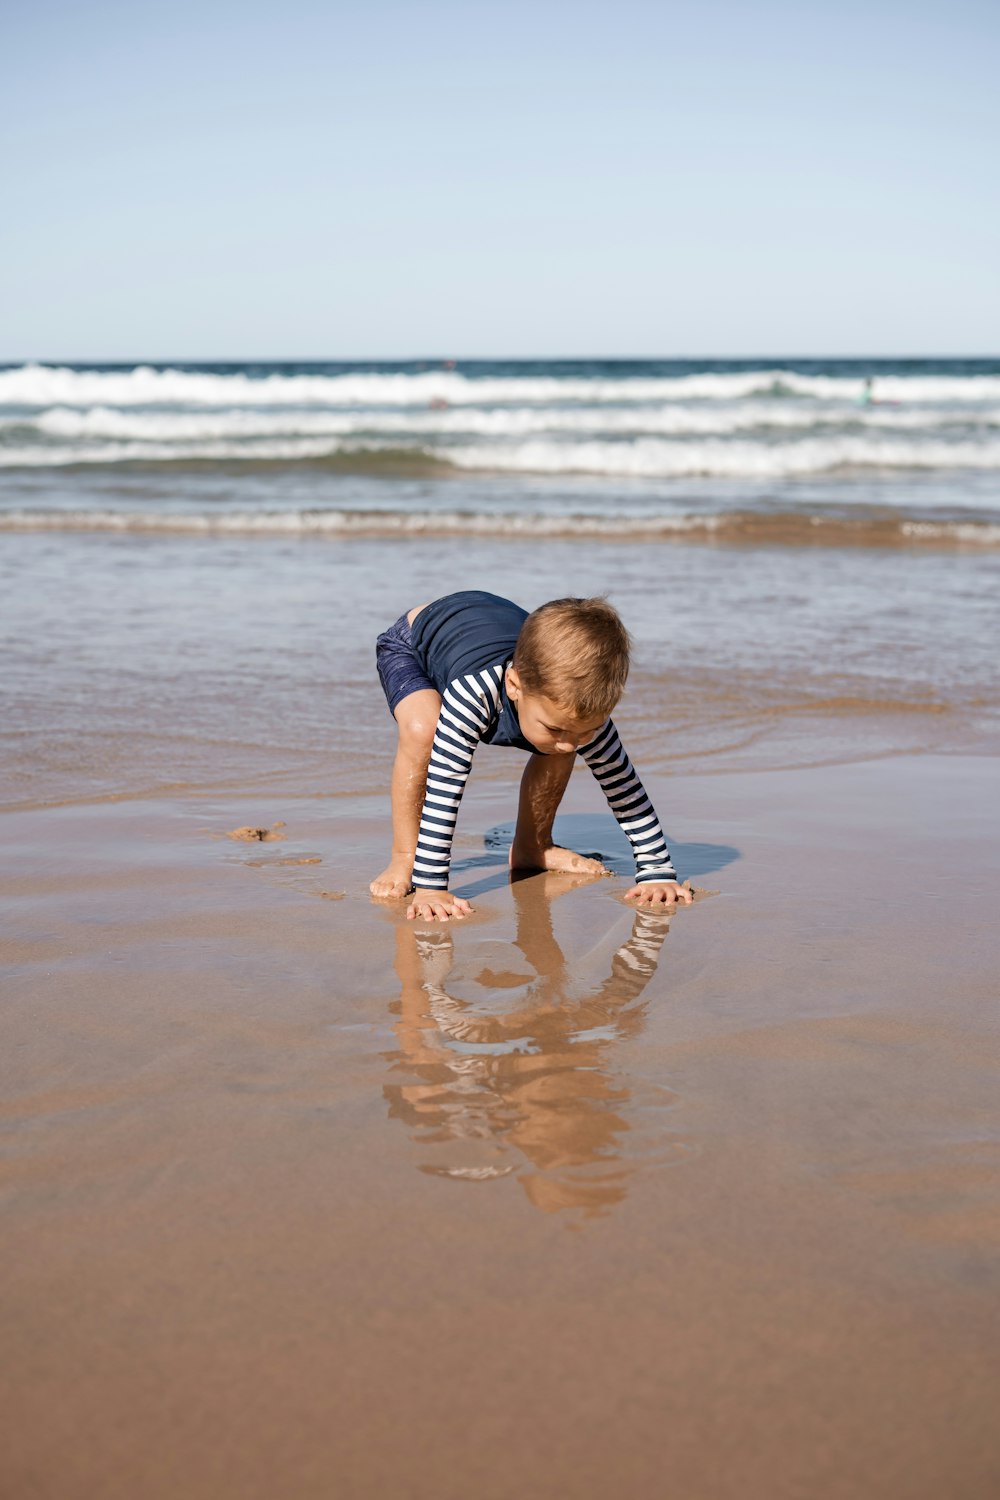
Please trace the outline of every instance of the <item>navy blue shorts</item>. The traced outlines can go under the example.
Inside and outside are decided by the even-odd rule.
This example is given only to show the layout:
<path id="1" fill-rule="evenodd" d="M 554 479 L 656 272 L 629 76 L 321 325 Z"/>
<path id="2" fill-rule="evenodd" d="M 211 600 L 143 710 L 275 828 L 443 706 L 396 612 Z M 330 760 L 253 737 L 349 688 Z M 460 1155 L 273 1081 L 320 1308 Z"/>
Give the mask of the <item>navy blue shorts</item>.
<path id="1" fill-rule="evenodd" d="M 379 677 L 391 714 L 395 715 L 396 706 L 412 692 L 429 689 L 437 692 L 435 685 L 426 675 L 414 651 L 411 627 L 405 614 L 376 639 L 376 664 Z"/>

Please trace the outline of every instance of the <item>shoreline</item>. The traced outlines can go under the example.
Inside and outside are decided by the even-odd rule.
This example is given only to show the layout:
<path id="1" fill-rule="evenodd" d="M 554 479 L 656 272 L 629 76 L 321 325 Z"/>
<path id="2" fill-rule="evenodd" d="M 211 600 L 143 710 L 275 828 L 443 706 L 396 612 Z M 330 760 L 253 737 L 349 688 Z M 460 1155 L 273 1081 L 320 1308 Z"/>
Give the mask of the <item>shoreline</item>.
<path id="1" fill-rule="evenodd" d="M 0 508 L 0 535 L 101 535 L 223 539 L 227 537 L 336 542 L 470 539 L 599 543 L 621 548 L 644 543 L 740 550 L 767 547 L 824 548 L 987 555 L 1000 546 L 1000 526 L 994 516 L 978 514 L 973 508 L 949 506 L 946 513 L 888 513 L 884 502 L 846 508 L 816 500 L 806 507 L 787 508 L 680 510 L 675 505 L 657 514 L 598 515 L 584 510 L 549 515 L 533 510 L 504 513 L 438 508 L 421 512 L 385 508 L 363 509 L 317 504 L 306 509 L 190 511 L 57 508 Z M 426 472 L 439 480 L 492 483 L 545 481 L 545 473 L 469 470 L 428 463 Z M 300 461 L 298 470 L 387 477 L 390 465 L 361 462 L 372 454 Z M 93 477 L 159 472 L 132 461 L 112 466 L 67 466 L 63 473 Z M 269 472 L 265 461 L 217 463 L 216 470 L 238 484 L 250 475 Z M 206 467 L 178 460 L 172 465 L 180 476 L 198 476 Z M 418 480 L 423 472 L 415 463 L 410 470 L 398 464 L 399 480 Z M 277 475 L 293 476 L 297 468 L 276 459 L 271 466 Z M 11 467 L 3 471 L 16 478 L 34 472 Z M 586 480 L 586 471 L 572 471 L 566 479 Z M 607 479 L 628 484 L 630 476 L 610 474 Z"/>
<path id="2" fill-rule="evenodd" d="M 334 789 L 317 784 L 312 790 L 303 790 L 302 783 L 309 780 L 290 770 L 271 777 L 263 775 L 260 782 L 274 782 L 271 790 L 251 778 L 227 780 L 214 783 L 180 783 L 131 790 L 100 792 L 32 801 L 0 803 L 0 830 L 4 818 L 27 814 L 136 803 L 159 804 L 174 807 L 186 802 L 227 801 L 236 805 L 267 797 L 273 802 L 301 801 L 313 806 L 324 801 L 369 803 L 381 796 L 381 792 Z M 746 767 L 727 765 L 713 767 L 711 751 L 700 757 L 705 763 L 694 768 L 684 765 L 669 773 L 658 773 L 661 786 L 682 785 L 692 779 L 785 775 L 789 773 L 854 767 L 882 761 L 932 759 L 1000 761 L 1000 753 L 972 752 L 967 749 L 890 747 L 880 751 L 859 751 L 854 757 L 843 753 L 828 758 Z M 484 771 L 481 764 L 475 767 L 478 784 L 493 788 L 512 779 L 494 767 Z M 901 705 L 901 710 L 933 714 L 948 712 L 943 706 Z M 881 705 L 871 705 L 872 718 L 885 712 Z M 821 712 L 805 706 L 792 712 Z M 587 778 L 581 773 L 579 781 L 584 784 Z"/>
<path id="3" fill-rule="evenodd" d="M 729 551 L 618 545 L 612 552 L 591 540 L 546 543 L 407 540 L 396 544 L 355 539 L 345 548 L 280 539 L 9 535 L 0 546 L 0 581 L 6 583 L 14 632 L 0 703 L 4 771 L 0 800 L 24 804 L 169 787 L 298 791 L 380 790 L 388 782 L 394 737 L 373 669 L 373 640 L 405 607 L 437 595 L 447 576 L 499 587 L 530 608 L 566 589 L 581 596 L 608 593 L 620 604 L 635 641 L 633 672 L 616 724 L 641 774 L 854 760 L 901 750 L 993 751 L 999 746 L 995 658 L 997 556 L 908 555 L 830 548 Z M 476 766 L 476 779 L 495 780 L 498 751 Z"/>

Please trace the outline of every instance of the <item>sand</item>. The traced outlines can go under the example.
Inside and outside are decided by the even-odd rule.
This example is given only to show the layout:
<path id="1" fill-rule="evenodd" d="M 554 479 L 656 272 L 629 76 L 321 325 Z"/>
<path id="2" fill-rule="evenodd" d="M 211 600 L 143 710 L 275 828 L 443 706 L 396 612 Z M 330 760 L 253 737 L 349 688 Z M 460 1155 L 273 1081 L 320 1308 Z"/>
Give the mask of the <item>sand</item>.
<path id="1" fill-rule="evenodd" d="M 476 916 L 449 929 L 417 927 L 364 893 L 385 852 L 381 801 L 239 792 L 66 805 L 4 816 L 0 1329 L 4 1379 L 0 1490 L 13 1497 L 233 1500 L 394 1494 L 438 1500 L 606 1496 L 794 1500 L 987 1500 L 1000 1486 L 1000 1144 L 996 993 L 997 760 L 927 755 L 794 771 L 653 779 L 680 869 L 717 894 L 667 920 L 635 917 L 620 901 L 625 880 L 506 879 L 504 837 L 513 794 L 491 781 L 469 790 L 454 888 L 475 900 Z M 563 836 L 620 860 L 614 827 L 582 774 L 571 784 Z M 272 853 L 231 833 L 278 827 L 284 838 Z"/>

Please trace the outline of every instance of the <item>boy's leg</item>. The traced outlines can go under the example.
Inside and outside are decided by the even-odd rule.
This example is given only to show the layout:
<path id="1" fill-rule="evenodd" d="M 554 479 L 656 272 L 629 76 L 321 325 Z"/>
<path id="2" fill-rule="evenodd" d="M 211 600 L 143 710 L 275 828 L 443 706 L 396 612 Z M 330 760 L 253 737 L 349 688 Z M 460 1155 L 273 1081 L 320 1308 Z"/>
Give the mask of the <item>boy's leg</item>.
<path id="1" fill-rule="evenodd" d="M 552 837 L 553 823 L 575 763 L 575 753 L 530 756 L 521 780 L 517 823 L 510 856 L 511 869 L 540 869 L 599 875 L 608 873 L 600 861 L 587 858 L 554 844 Z"/>
<path id="2" fill-rule="evenodd" d="M 412 887 L 412 872 L 431 750 L 441 705 L 440 695 L 432 689 L 420 689 L 409 694 L 398 703 L 395 712 L 398 730 L 398 743 L 391 784 L 393 845 L 390 865 L 369 885 L 373 896 L 385 898 L 406 896 Z"/>

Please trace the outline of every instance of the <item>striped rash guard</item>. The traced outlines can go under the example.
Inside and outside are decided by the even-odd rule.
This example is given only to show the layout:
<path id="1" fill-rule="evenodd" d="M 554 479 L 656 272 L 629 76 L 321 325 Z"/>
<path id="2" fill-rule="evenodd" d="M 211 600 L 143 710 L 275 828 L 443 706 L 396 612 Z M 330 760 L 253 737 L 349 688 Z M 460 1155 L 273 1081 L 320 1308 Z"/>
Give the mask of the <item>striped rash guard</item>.
<path id="1" fill-rule="evenodd" d="M 432 747 L 412 879 L 417 889 L 448 890 L 452 845 L 459 807 L 479 742 L 513 746 L 540 754 L 521 734 L 515 707 L 506 692 L 505 671 L 511 663 L 518 633 L 528 613 L 509 601 L 478 591 L 463 591 L 426 605 L 412 624 L 414 654 L 443 699 Z M 634 852 L 637 883 L 677 880 L 657 815 L 623 747 L 613 722 L 609 717 L 590 742 L 576 751 L 592 770 Z"/>

